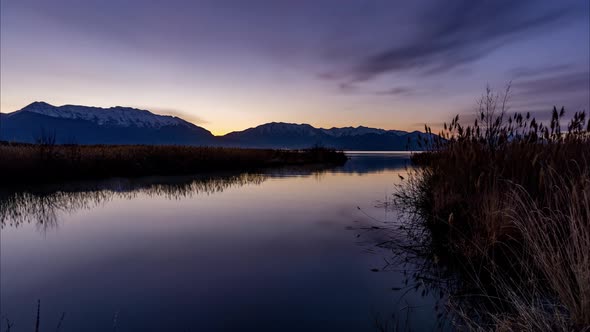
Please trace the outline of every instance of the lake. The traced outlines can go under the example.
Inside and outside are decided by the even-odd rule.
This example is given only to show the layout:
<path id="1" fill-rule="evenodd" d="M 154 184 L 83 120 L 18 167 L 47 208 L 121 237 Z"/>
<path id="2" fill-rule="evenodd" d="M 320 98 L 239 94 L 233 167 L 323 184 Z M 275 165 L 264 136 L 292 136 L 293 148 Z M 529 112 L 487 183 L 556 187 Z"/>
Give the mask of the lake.
<path id="1" fill-rule="evenodd" d="M 375 225 L 401 223 L 399 213 L 382 202 L 389 200 L 409 161 L 408 153 L 363 153 L 355 152 L 344 166 L 330 169 L 281 169 L 252 174 L 219 174 L 196 177 L 158 177 L 69 184 L 56 188 L 39 188 L 31 193 L 5 193 L 0 200 L 2 227 L 0 238 L 0 306 L 3 332 L 6 317 L 14 324 L 11 331 L 33 331 L 39 298 L 41 331 L 55 331 L 63 312 L 62 331 L 375 331 L 379 325 L 403 324 L 415 330 L 433 330 L 437 323 L 437 296 L 406 287 L 403 269 L 387 269 L 387 251 L 376 246 Z"/>

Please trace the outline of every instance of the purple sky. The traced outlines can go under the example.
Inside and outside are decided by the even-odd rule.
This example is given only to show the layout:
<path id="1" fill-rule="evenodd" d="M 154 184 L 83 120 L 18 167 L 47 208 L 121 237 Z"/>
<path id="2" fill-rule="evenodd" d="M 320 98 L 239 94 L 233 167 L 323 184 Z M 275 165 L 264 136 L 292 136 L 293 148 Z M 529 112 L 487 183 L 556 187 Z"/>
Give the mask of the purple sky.
<path id="1" fill-rule="evenodd" d="M 590 104 L 590 9 L 588 0 L 400 1 L 316 1 L 256 0 L 242 1 L 50 0 L 1 0 L 1 112 L 15 111 L 34 101 L 45 101 L 54 105 L 77 104 L 106 107 L 118 105 L 145 108 L 157 113 L 178 115 L 219 134 L 274 121 L 305 123 L 323 127 L 364 125 L 389 129 L 419 129 L 426 123 L 436 125 L 456 114 L 473 114 L 475 102 L 488 83 L 498 89 L 513 80 L 512 109 L 546 115 L 553 105 L 564 106 L 570 111 L 588 109 Z"/>

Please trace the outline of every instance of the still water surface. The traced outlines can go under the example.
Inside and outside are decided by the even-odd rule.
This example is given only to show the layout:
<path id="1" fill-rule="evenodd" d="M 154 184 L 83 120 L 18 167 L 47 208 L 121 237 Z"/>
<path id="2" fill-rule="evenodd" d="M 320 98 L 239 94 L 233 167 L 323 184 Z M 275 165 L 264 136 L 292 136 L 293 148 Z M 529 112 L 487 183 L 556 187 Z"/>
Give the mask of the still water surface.
<path id="1" fill-rule="evenodd" d="M 401 153 L 372 154 L 352 152 L 350 161 L 342 167 L 325 170 L 280 170 L 257 174 L 232 174 L 201 178 L 174 177 L 125 180 L 80 184 L 26 194 L 5 194 L 0 201 L 0 217 L 3 223 L 0 240 L 0 312 L 14 323 L 12 331 L 29 331 L 34 326 L 37 299 L 41 300 L 41 331 L 54 331 L 63 313 L 62 331 L 252 331 L 375 331 L 375 322 L 387 321 L 393 312 L 414 330 L 432 330 L 436 325 L 435 297 L 399 290 L 404 278 L 401 271 L 374 272 L 384 266 L 384 257 L 371 241 L 365 226 L 378 221 L 398 222 L 397 211 L 377 206 L 392 194 L 399 174 L 404 174 L 409 155 Z"/>

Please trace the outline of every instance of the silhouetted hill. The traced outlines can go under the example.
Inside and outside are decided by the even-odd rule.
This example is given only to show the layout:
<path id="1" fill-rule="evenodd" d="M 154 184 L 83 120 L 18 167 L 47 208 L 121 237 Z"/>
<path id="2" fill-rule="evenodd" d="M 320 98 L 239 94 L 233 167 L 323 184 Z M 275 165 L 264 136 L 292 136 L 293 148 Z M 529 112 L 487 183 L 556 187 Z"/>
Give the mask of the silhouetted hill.
<path id="1" fill-rule="evenodd" d="M 352 128 L 354 127 L 324 129 L 313 127 L 307 124 L 278 123 L 274 122 L 241 131 L 229 133 L 221 138 L 222 144 L 229 146 L 236 146 L 266 148 L 303 148 L 316 145 L 346 150 L 418 150 L 417 139 L 427 134 L 416 131 L 409 133 L 408 132 L 362 127 Z"/>
<path id="2" fill-rule="evenodd" d="M 213 143 L 214 136 L 207 130 L 176 117 L 157 115 L 145 110 L 122 107 L 103 108 L 69 105 L 57 107 L 41 102 L 35 102 L 18 111 L 3 116 L 0 126 L 0 138 L 4 140 L 31 143 L 54 137 L 57 144 L 71 143 L 86 144 L 167 144 L 190 145 L 208 145 Z"/>

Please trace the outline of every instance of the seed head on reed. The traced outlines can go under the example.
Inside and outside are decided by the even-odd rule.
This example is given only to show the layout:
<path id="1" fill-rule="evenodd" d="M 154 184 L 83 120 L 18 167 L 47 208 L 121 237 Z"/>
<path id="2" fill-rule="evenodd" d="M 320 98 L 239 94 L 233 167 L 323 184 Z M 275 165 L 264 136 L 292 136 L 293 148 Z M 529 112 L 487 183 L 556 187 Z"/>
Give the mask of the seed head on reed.
<path id="1" fill-rule="evenodd" d="M 501 303 L 496 309 L 487 312 L 488 319 L 473 319 L 460 307 L 453 307 L 468 328 L 478 330 L 574 330 L 587 328 L 590 323 L 590 123 L 584 111 L 574 113 L 567 126 L 563 127 L 561 121 L 566 113 L 564 108 L 553 107 L 549 124 L 539 122 L 529 114 L 509 113 L 510 85 L 503 94 L 497 94 L 488 88 L 478 103 L 477 116 L 472 124 L 463 124 L 457 116 L 443 125 L 443 129 L 435 139 L 421 144 L 428 145 L 427 152 L 413 155 L 412 159 L 417 167 L 409 175 L 397 195 L 397 203 L 420 217 L 424 225 L 442 245 L 470 271 L 469 278 L 483 296 Z"/>

